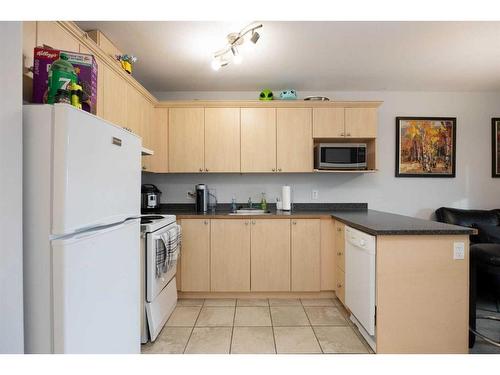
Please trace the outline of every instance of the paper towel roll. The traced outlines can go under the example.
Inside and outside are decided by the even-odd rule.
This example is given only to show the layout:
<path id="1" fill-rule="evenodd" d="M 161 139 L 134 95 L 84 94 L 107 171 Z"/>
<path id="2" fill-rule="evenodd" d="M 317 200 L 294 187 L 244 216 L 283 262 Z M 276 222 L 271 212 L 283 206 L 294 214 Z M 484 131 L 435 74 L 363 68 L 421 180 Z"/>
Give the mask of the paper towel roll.
<path id="1" fill-rule="evenodd" d="M 282 210 L 286 211 L 290 211 L 291 209 L 291 190 L 290 186 L 286 185 L 282 187 Z"/>

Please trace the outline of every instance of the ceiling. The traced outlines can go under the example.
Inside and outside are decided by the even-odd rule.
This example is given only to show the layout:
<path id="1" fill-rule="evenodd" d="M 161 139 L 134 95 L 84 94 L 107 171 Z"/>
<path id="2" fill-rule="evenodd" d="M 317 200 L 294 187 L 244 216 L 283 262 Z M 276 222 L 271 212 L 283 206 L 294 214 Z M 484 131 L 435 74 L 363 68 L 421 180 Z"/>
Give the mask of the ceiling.
<path id="1" fill-rule="evenodd" d="M 243 62 L 239 65 L 232 64 L 215 72 L 210 65 L 213 53 L 225 45 L 225 38 L 228 33 L 238 31 L 248 23 L 190 21 L 136 22 L 97 21 L 76 23 L 85 30 L 100 29 L 125 53 L 136 55 L 138 59 L 133 74 L 149 91 L 258 91 L 265 87 L 276 89 L 292 88 L 303 91 L 323 90 L 338 91 L 400 90 L 451 91 L 500 91 L 500 22 L 263 22 L 260 39 L 256 45 L 246 41 L 241 51 Z"/>

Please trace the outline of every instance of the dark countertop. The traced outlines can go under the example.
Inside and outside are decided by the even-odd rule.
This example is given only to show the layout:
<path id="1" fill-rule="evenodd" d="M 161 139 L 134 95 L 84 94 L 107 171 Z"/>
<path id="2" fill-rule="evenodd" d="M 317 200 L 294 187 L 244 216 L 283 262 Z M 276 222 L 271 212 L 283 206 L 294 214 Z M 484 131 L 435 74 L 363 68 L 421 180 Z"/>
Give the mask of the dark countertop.
<path id="1" fill-rule="evenodd" d="M 152 213 L 176 215 L 179 219 L 198 218 L 222 218 L 243 219 L 304 218 L 318 218 L 331 217 L 349 226 L 375 236 L 380 235 L 467 235 L 475 233 L 474 229 L 406 216 L 368 209 L 366 203 L 331 203 L 327 204 L 295 204 L 292 212 L 276 211 L 274 204 L 269 206 L 271 214 L 263 215 L 230 215 L 230 204 L 219 204 L 217 211 L 204 213 L 196 212 L 192 204 L 165 204 L 158 209 L 142 212 L 146 214 Z"/>
<path id="2" fill-rule="evenodd" d="M 462 235 L 469 235 L 475 233 L 474 229 L 428 220 L 373 210 L 358 211 L 335 211 L 331 213 L 333 218 L 340 221 L 349 226 L 372 235 Z"/>

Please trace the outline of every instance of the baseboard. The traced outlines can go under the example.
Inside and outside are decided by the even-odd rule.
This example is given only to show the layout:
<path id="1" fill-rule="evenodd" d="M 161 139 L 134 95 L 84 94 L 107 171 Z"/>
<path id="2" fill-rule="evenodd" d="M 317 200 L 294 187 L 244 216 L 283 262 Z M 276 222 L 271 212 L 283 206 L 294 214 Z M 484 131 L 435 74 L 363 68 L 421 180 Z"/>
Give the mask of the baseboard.
<path id="1" fill-rule="evenodd" d="M 335 298 L 335 292 L 331 291 L 311 292 L 186 292 L 178 291 L 178 298 L 202 298 L 206 299 L 215 298 L 274 298 L 278 299 L 281 298 L 301 298 L 305 299 L 307 298 L 311 299 L 316 298 Z"/>

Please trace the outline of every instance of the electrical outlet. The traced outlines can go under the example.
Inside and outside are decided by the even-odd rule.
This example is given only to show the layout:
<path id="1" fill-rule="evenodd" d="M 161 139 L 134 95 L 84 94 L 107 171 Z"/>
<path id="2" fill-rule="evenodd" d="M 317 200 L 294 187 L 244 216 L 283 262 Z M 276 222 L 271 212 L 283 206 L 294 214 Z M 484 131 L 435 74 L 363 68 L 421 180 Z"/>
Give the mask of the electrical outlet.
<path id="1" fill-rule="evenodd" d="M 454 242 L 454 246 L 453 251 L 454 249 L 453 258 L 455 260 L 463 260 L 465 256 L 465 246 L 464 242 Z"/>
<path id="2" fill-rule="evenodd" d="M 312 200 L 318 200 L 319 191 L 317 190 L 312 190 Z"/>
<path id="3" fill-rule="evenodd" d="M 194 199 L 193 194 L 193 192 L 191 191 L 187 191 L 186 194 L 186 198 L 189 199 Z"/>

